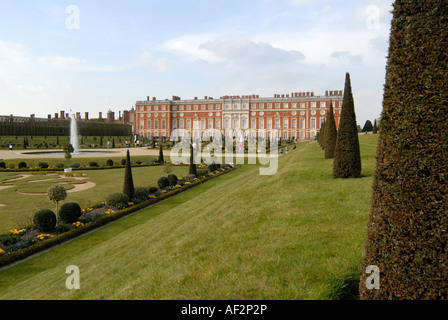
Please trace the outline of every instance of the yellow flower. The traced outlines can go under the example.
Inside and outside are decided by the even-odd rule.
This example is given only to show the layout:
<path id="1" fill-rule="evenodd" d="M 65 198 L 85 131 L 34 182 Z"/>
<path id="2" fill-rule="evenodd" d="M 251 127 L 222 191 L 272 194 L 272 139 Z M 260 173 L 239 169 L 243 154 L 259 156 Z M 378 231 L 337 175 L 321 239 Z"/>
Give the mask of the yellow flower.
<path id="1" fill-rule="evenodd" d="M 0 249 L 0 254 L 4 254 L 6 252 L 4 250 Z"/>

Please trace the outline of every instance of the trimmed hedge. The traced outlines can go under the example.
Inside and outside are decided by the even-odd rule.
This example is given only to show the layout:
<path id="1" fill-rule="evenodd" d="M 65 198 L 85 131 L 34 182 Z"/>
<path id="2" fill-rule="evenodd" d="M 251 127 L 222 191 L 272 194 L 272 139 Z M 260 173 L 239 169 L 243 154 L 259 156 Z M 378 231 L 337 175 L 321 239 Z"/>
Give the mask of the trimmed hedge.
<path id="1" fill-rule="evenodd" d="M 33 218 L 33 224 L 34 228 L 42 232 L 48 232 L 52 230 L 53 230 L 56 225 L 56 216 L 54 212 L 48 209 L 44 209 L 36 212 Z"/>
<path id="2" fill-rule="evenodd" d="M 155 198 L 147 200 L 138 204 L 122 210 L 110 215 L 105 215 L 93 222 L 85 224 L 69 231 L 39 242 L 28 247 L 0 256 L 0 268 L 29 257 L 40 252 L 78 237 L 86 233 L 120 219 L 126 216 L 141 210 L 156 203 L 171 197 L 203 183 L 239 168 L 241 166 L 236 166 L 233 168 L 229 167 L 229 169 L 221 172 L 209 177 L 197 181 L 165 193 Z"/>
<path id="3" fill-rule="evenodd" d="M 76 222 L 81 215 L 81 209 L 79 205 L 77 203 L 73 202 L 67 202 L 62 205 L 59 211 L 59 218 L 65 223 L 72 223 Z"/>

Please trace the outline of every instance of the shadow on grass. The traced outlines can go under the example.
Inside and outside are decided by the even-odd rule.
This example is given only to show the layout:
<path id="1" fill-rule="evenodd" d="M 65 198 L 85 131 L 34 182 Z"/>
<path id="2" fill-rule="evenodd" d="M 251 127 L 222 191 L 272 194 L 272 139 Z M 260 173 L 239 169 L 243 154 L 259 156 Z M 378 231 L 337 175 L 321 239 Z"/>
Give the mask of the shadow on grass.
<path id="1" fill-rule="evenodd" d="M 327 298 L 331 300 L 359 300 L 359 289 L 360 279 L 361 273 L 351 273 L 342 277 L 333 279 L 331 282 L 331 288 Z"/>

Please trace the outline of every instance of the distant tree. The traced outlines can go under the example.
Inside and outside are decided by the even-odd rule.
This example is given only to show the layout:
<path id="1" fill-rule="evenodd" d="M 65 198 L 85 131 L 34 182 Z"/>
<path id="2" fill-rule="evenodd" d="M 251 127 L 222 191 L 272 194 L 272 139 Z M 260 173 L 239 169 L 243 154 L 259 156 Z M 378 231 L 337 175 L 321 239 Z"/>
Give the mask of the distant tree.
<path id="1" fill-rule="evenodd" d="M 396 0 L 394 4 L 384 91 L 383 109 L 379 126 L 380 130 L 372 192 L 372 197 L 359 290 L 361 299 L 428 300 L 443 300 L 448 298 L 448 165 L 447 161 L 448 139 L 447 115 L 448 111 L 448 52 L 447 48 L 448 30 L 448 1 Z M 373 265 L 377 266 L 378 281 L 373 282 L 366 268 Z M 379 283 L 379 289 L 368 289 L 366 284 Z"/>
<path id="2" fill-rule="evenodd" d="M 374 120 L 373 131 L 372 129 L 373 134 L 377 134 L 378 132 L 378 128 L 377 121 L 376 119 Z"/>
<path id="3" fill-rule="evenodd" d="M 334 158 L 334 154 L 336 145 L 337 136 L 337 132 L 334 115 L 333 107 L 333 103 L 331 102 L 330 102 L 330 109 L 327 115 L 326 121 L 325 132 L 323 139 L 325 147 L 325 158 L 328 159 Z"/>
<path id="4" fill-rule="evenodd" d="M 365 123 L 364 128 L 363 126 L 362 132 L 372 132 L 373 130 L 373 126 L 370 120 L 367 120 Z"/>
<path id="5" fill-rule="evenodd" d="M 24 137 L 23 140 L 23 149 L 26 149 L 27 148 L 26 141 L 26 137 Z"/>
<path id="6" fill-rule="evenodd" d="M 159 160 L 158 158 L 159 163 L 164 163 L 163 145 L 161 141 L 160 140 L 159 155 Z"/>
<path id="7" fill-rule="evenodd" d="M 65 146 L 64 144 L 63 150 L 65 154 L 65 159 L 69 160 L 70 159 L 72 158 L 72 155 L 71 155 L 74 151 L 74 149 L 72 145 L 70 144 L 66 144 Z"/>
<path id="8" fill-rule="evenodd" d="M 133 199 L 135 194 L 134 184 L 133 180 L 132 171 L 132 167 L 130 157 L 129 150 L 127 150 L 126 160 L 125 169 L 125 173 L 123 189 L 123 193 L 127 195 L 129 199 Z"/>
<path id="9" fill-rule="evenodd" d="M 357 132 L 360 133 L 362 132 L 362 129 L 360 125 L 357 125 Z"/>
<path id="10" fill-rule="evenodd" d="M 344 94 L 340 120 L 334 156 L 333 174 L 334 178 L 356 178 L 360 177 L 361 171 L 361 161 L 358 136 L 354 103 L 351 85 L 350 74 L 346 72 L 346 77 Z"/>
<path id="11" fill-rule="evenodd" d="M 117 147 L 115 145 L 115 140 L 113 136 L 112 143 L 112 148 L 113 148 Z"/>
<path id="12" fill-rule="evenodd" d="M 189 174 L 197 177 L 197 173 L 196 164 L 194 162 L 194 152 L 193 143 L 191 143 L 190 146 L 190 161 Z"/>
<path id="13" fill-rule="evenodd" d="M 323 150 L 325 149 L 324 138 L 325 134 L 326 122 L 325 120 L 321 125 L 320 131 L 318 133 L 318 140 L 317 140 L 319 144 Z"/>

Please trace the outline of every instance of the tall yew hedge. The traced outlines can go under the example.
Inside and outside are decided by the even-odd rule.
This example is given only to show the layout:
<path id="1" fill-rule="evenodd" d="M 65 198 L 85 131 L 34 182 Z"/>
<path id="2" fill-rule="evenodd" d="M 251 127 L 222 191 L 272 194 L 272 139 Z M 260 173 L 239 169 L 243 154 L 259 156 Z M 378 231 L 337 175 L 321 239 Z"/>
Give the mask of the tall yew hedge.
<path id="1" fill-rule="evenodd" d="M 325 158 L 328 159 L 334 158 L 334 154 L 336 145 L 337 137 L 337 132 L 334 115 L 333 106 L 332 101 L 330 104 L 330 108 L 325 122 L 326 124 L 325 131 L 323 139 L 325 147 Z"/>
<path id="2" fill-rule="evenodd" d="M 334 178 L 356 178 L 360 177 L 361 171 L 361 163 L 359 143 L 357 126 L 355 110 L 350 77 L 349 73 L 346 74 L 345 86 L 338 133 L 336 143 L 334 158 L 333 174 Z"/>
<path id="3" fill-rule="evenodd" d="M 448 299 L 448 121 L 448 1 L 397 0 L 394 4 L 382 113 L 377 154 L 377 163 L 374 179 L 371 211 L 369 219 L 360 287 L 360 299 Z M 372 264 L 379 268 L 379 289 L 367 289 L 366 281 L 370 275 L 364 271 Z"/>

